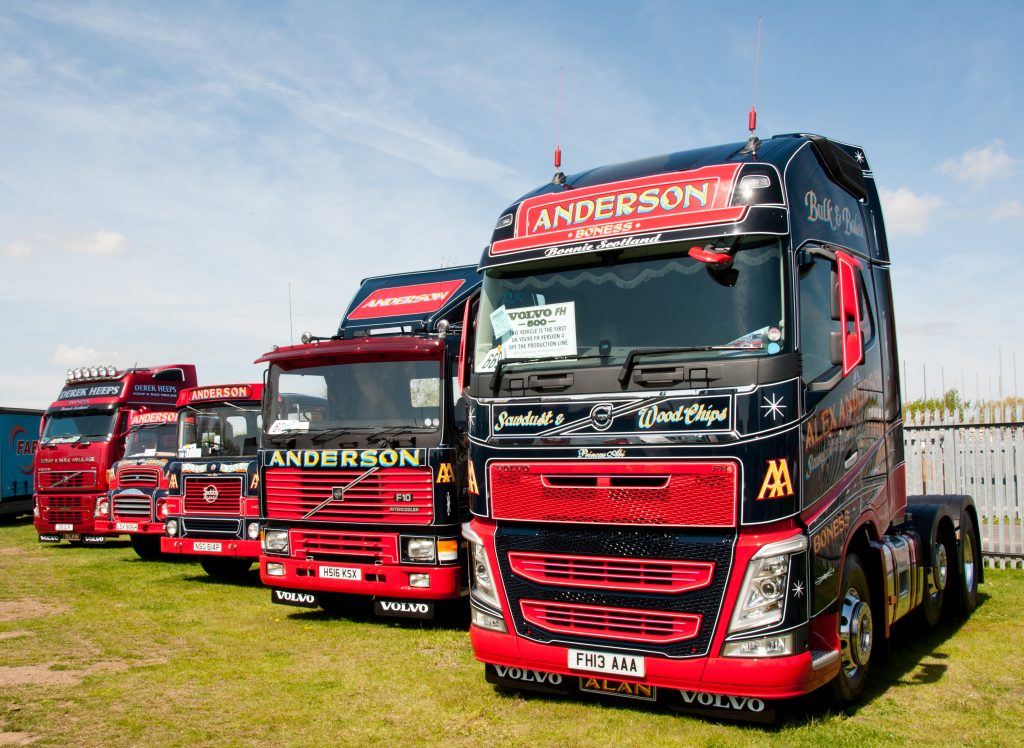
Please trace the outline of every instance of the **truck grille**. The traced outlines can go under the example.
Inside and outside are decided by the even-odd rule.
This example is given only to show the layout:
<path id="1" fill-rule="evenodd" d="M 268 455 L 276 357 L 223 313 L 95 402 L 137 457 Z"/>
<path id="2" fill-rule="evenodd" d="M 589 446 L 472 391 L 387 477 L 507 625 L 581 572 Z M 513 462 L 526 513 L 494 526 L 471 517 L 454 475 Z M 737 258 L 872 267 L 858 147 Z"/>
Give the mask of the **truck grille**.
<path id="1" fill-rule="evenodd" d="M 576 604 L 521 600 L 520 605 L 524 618 L 528 623 L 554 633 L 665 644 L 684 641 L 693 638 L 699 629 L 701 620 L 700 614 L 678 613 Z"/>
<path id="2" fill-rule="evenodd" d="M 153 468 L 127 467 L 118 469 L 116 478 L 118 487 L 155 488 L 159 486 L 160 480 L 160 470 Z"/>
<path id="3" fill-rule="evenodd" d="M 239 475 L 206 475 L 204 476 L 187 476 L 183 478 L 184 513 L 196 515 L 225 515 L 240 516 L 242 512 L 241 502 L 243 477 Z"/>
<path id="4" fill-rule="evenodd" d="M 603 462 L 599 465 L 567 461 L 563 462 L 497 462 L 490 465 L 492 516 L 498 520 L 517 520 L 559 523 L 605 524 L 639 526 L 730 527 L 736 524 L 739 469 L 734 462 Z"/>
<path id="5" fill-rule="evenodd" d="M 268 519 L 358 522 L 386 522 L 390 524 L 417 525 L 431 524 L 433 517 L 433 478 L 430 468 L 383 468 L 368 470 L 308 470 L 278 468 L 266 470 L 264 486 Z M 341 497 L 332 499 L 332 495 L 341 492 Z"/>
<path id="6" fill-rule="evenodd" d="M 55 524 L 80 524 L 92 521 L 92 513 L 94 506 L 92 497 L 78 496 L 51 496 L 49 497 L 39 497 L 41 510 L 48 509 L 44 516 L 45 521 Z"/>
<path id="7" fill-rule="evenodd" d="M 144 518 L 148 519 L 153 516 L 153 497 L 146 495 L 134 493 L 130 494 L 116 494 L 112 497 L 113 515 L 117 517 Z"/>
<path id="8" fill-rule="evenodd" d="M 583 648 L 607 646 L 626 647 L 645 654 L 675 658 L 706 656 L 720 616 L 722 602 L 730 576 L 736 536 L 734 529 L 724 531 L 590 526 L 535 526 L 519 525 L 498 526 L 494 538 L 497 563 L 513 624 L 519 636 L 541 643 L 557 642 Z"/>
<path id="9" fill-rule="evenodd" d="M 40 489 L 51 490 L 87 489 L 96 487 L 96 478 L 97 474 L 95 470 L 83 470 L 81 471 L 63 471 L 39 472 L 37 478 Z"/>
<path id="10" fill-rule="evenodd" d="M 510 552 L 508 557 L 512 572 L 538 584 L 568 587 L 597 588 L 615 591 L 677 594 L 705 587 L 710 584 L 715 566 L 713 562 L 698 562 L 598 556 L 576 556 Z"/>
<path id="11" fill-rule="evenodd" d="M 360 563 L 399 564 L 397 535 L 389 534 L 370 534 L 333 531 L 311 531 L 293 528 L 290 533 L 290 539 L 293 557 L 313 557 L 318 559 L 329 557 L 334 559 Z"/>
<path id="12" fill-rule="evenodd" d="M 189 517 L 182 517 L 183 534 L 187 536 L 224 535 L 241 538 L 241 520 L 231 519 L 213 519 Z"/>

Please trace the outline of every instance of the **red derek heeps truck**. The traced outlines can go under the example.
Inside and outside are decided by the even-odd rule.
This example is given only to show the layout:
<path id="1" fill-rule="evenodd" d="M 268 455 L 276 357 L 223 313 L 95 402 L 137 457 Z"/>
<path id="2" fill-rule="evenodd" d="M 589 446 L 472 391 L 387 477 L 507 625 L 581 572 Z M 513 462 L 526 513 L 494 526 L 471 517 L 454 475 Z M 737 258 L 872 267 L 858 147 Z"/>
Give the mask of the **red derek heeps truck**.
<path id="1" fill-rule="evenodd" d="M 261 507 L 266 520 L 260 566 L 262 582 L 271 587 L 274 603 L 323 608 L 334 613 L 345 606 L 345 594 L 371 597 L 378 615 L 432 619 L 438 603 L 463 599 L 467 591 L 465 544 L 460 537 L 460 524 L 468 518 L 465 472 L 466 449 L 464 407 L 458 400 L 457 373 L 464 316 L 479 284 L 475 265 L 365 279 L 334 336 L 276 349 L 259 359 L 269 363 L 264 400 L 264 438 L 261 454 Z"/>
<path id="2" fill-rule="evenodd" d="M 178 439 L 177 458 L 169 464 L 167 494 L 158 507 L 163 519 L 165 534 L 159 541 L 163 553 L 196 556 L 208 575 L 228 578 L 243 578 L 260 555 L 260 515 L 258 501 L 258 472 L 257 457 L 261 434 L 262 384 L 230 384 L 191 388 L 182 392 L 178 400 Z"/>
<path id="3" fill-rule="evenodd" d="M 512 688 L 658 699 L 678 708 L 749 719 L 768 719 L 777 699 L 802 695 L 831 683 L 840 702 L 860 696 L 871 664 L 895 622 L 913 612 L 930 625 L 944 614 L 973 610 L 982 569 L 976 510 L 969 496 L 906 497 L 901 407 L 888 247 L 874 179 L 862 149 L 812 135 L 786 135 L 683 152 L 561 176 L 521 199 L 501 215 L 481 262 L 482 288 L 469 343 L 475 352 L 469 385 L 471 521 L 463 531 L 471 546 L 471 642 L 490 682 Z"/>
<path id="4" fill-rule="evenodd" d="M 148 412 L 130 411 L 128 417 L 128 433 L 125 441 L 123 457 L 113 464 L 109 472 L 107 497 L 97 500 L 95 511 L 95 533 L 107 535 L 128 534 L 133 548 L 142 559 L 159 558 L 161 536 L 164 530 L 163 520 L 158 514 L 159 501 L 166 492 L 168 481 L 167 467 L 177 452 L 177 411 L 158 411 Z"/>
<path id="5" fill-rule="evenodd" d="M 40 442 L 34 465 L 34 522 L 41 542 L 59 543 L 62 539 L 78 542 L 102 544 L 107 536 L 95 529 L 96 502 L 107 496 L 109 468 L 123 455 L 130 414 L 174 410 L 180 389 L 196 385 L 195 365 L 174 364 L 165 366 L 119 370 L 112 366 L 86 367 L 69 370 L 65 385 L 42 419 Z"/>

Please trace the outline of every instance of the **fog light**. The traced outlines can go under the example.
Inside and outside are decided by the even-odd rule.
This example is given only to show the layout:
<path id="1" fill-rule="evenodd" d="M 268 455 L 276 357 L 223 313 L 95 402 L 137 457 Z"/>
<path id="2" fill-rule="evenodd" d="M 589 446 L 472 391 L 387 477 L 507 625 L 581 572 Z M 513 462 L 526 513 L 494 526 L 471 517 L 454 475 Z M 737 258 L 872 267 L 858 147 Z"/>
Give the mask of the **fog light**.
<path id="1" fill-rule="evenodd" d="M 437 557 L 440 562 L 453 562 L 458 560 L 458 547 L 459 541 L 456 539 L 439 539 L 437 542 Z"/>
<path id="2" fill-rule="evenodd" d="M 794 654 L 793 643 L 793 634 L 789 633 L 735 642 L 727 642 L 723 648 L 722 655 L 726 657 L 743 657 L 752 658 L 785 656 Z"/>
<path id="3" fill-rule="evenodd" d="M 178 522 L 174 519 L 169 519 L 165 524 L 165 533 L 169 536 L 173 537 L 177 535 L 178 529 Z"/>
<path id="4" fill-rule="evenodd" d="M 284 564 L 277 562 L 266 562 L 266 574 L 269 576 L 285 576 L 285 569 Z"/>
<path id="5" fill-rule="evenodd" d="M 430 578 L 429 574 L 421 573 L 411 573 L 409 576 L 409 584 L 411 587 L 426 588 L 430 588 Z"/>
<path id="6" fill-rule="evenodd" d="M 259 528 L 259 524 L 256 522 L 252 522 L 248 524 L 247 531 L 247 535 L 251 540 L 255 540 L 259 539 L 260 533 Z"/>
<path id="7" fill-rule="evenodd" d="M 435 542 L 433 538 L 405 538 L 407 558 L 413 561 L 433 562 L 436 556 L 435 549 Z"/>
<path id="8" fill-rule="evenodd" d="M 471 607 L 471 620 L 472 624 L 483 628 L 503 633 L 507 633 L 507 628 L 502 618 L 475 607 Z"/>

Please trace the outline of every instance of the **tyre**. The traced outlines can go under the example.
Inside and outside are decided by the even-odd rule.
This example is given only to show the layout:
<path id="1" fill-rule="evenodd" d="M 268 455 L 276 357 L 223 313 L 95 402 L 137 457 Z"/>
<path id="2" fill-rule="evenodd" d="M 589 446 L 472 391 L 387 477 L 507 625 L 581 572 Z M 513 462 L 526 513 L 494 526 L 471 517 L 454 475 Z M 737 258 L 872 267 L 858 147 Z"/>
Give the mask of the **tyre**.
<path id="1" fill-rule="evenodd" d="M 243 581 L 247 576 L 252 564 L 250 559 L 211 557 L 202 557 L 199 564 L 208 575 L 215 578 L 233 581 Z"/>
<path id="2" fill-rule="evenodd" d="M 961 517 L 959 550 L 958 559 L 959 563 L 958 570 L 959 598 L 958 613 L 969 614 L 974 611 L 977 605 L 980 566 L 982 559 L 980 542 L 976 526 L 971 514 L 964 512 Z"/>
<path id="3" fill-rule="evenodd" d="M 957 558 L 955 538 L 944 529 L 933 545 L 931 564 L 926 571 L 928 579 L 921 610 L 922 617 L 928 625 L 934 626 L 941 620 L 944 609 L 948 609 L 951 596 L 948 591 L 956 575 L 955 569 L 951 567 Z"/>
<path id="4" fill-rule="evenodd" d="M 130 535 L 130 541 L 133 549 L 140 558 L 144 560 L 154 560 L 160 558 L 161 554 L 160 545 L 160 535 Z"/>
<path id="5" fill-rule="evenodd" d="M 839 597 L 838 630 L 840 645 L 840 670 L 832 684 L 835 699 L 841 706 L 857 701 L 865 688 L 874 642 L 873 620 L 870 591 L 862 563 L 856 554 L 847 554 L 843 567 Z"/>

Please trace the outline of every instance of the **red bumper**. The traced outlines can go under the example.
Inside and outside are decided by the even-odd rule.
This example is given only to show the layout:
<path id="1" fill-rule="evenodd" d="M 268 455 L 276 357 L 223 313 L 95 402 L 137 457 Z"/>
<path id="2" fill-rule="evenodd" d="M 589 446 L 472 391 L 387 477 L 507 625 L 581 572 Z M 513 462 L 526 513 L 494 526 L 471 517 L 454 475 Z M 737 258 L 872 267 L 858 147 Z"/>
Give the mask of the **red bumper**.
<path id="1" fill-rule="evenodd" d="M 171 554 L 244 558 L 259 558 L 261 551 L 260 540 L 241 540 L 234 538 L 225 539 L 183 538 L 170 537 L 164 536 L 161 540 L 161 551 L 165 554 Z"/>
<path id="2" fill-rule="evenodd" d="M 155 522 L 147 520 L 119 520 L 95 519 L 95 533 L 117 535 L 121 534 L 136 535 L 146 535 L 161 534 L 165 531 L 163 522 Z"/>
<path id="3" fill-rule="evenodd" d="M 646 675 L 640 682 L 662 688 L 715 693 L 764 699 L 779 699 L 803 695 L 825 684 L 834 674 L 834 669 L 814 671 L 810 652 L 792 656 L 772 658 L 729 658 L 713 657 L 676 660 L 649 656 L 645 658 Z M 475 658 L 486 663 L 571 676 L 586 676 L 609 677 L 605 674 L 573 670 L 568 667 L 569 649 L 563 646 L 540 644 L 521 638 L 484 629 L 474 625 L 469 628 Z"/>
<path id="4" fill-rule="evenodd" d="M 373 596 L 391 596 L 409 599 L 442 600 L 459 598 L 463 591 L 463 578 L 461 566 L 384 565 L 349 563 L 341 564 L 291 559 L 286 557 L 261 555 L 260 560 L 260 580 L 267 586 L 284 589 L 326 593 L 340 593 Z M 322 577 L 322 567 L 358 569 L 359 580 Z M 409 574 L 428 574 L 430 578 L 430 587 L 414 587 L 409 584 Z M 284 572 L 281 576 L 267 574 L 267 562 L 282 564 Z"/>

